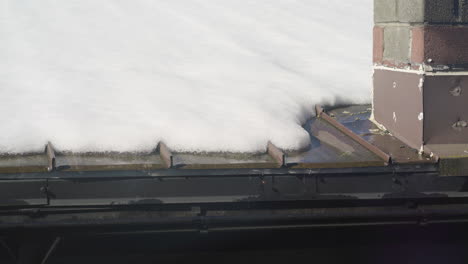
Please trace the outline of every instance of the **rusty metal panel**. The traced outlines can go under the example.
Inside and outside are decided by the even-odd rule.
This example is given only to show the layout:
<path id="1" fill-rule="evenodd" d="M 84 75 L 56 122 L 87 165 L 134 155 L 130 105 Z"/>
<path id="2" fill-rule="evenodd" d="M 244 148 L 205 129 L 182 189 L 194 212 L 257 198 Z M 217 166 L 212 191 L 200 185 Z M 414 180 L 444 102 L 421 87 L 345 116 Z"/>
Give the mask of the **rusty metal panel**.
<path id="1" fill-rule="evenodd" d="M 426 76 L 424 83 L 424 142 L 427 144 L 468 144 L 468 76 Z"/>
<path id="2" fill-rule="evenodd" d="M 376 69 L 374 73 L 374 117 L 377 122 L 382 125 L 403 142 L 413 148 L 420 149 L 423 144 L 423 103 L 422 86 L 424 81 L 423 76 L 419 74 L 387 70 Z"/>

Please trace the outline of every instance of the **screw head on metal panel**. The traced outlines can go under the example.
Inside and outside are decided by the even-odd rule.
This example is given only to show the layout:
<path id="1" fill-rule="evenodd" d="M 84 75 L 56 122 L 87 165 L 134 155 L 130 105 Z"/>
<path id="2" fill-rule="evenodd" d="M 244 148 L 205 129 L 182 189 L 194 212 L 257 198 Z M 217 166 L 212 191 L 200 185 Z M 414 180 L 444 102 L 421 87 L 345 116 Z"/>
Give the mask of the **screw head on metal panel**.
<path id="1" fill-rule="evenodd" d="M 418 119 L 420 121 L 422 121 L 424 118 L 424 114 L 422 111 L 420 114 L 419 112 Z"/>
<path id="2" fill-rule="evenodd" d="M 47 186 L 43 186 L 40 188 L 40 192 L 44 194 L 48 194 L 49 192 L 49 188 Z"/>
<path id="3" fill-rule="evenodd" d="M 459 86 L 456 87 L 451 89 L 450 92 L 451 95 L 457 97 L 461 95 L 462 91 L 461 87 Z"/>
<path id="4" fill-rule="evenodd" d="M 460 131 L 463 129 L 468 127 L 468 122 L 463 120 L 457 122 L 452 126 L 455 130 Z"/>

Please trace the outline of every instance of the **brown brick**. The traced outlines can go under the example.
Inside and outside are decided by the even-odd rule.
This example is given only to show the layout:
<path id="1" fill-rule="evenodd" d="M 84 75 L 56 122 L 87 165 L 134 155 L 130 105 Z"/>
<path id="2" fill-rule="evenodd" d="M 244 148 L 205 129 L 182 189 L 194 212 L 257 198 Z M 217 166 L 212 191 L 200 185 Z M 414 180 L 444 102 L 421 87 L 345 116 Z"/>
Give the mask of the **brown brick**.
<path id="1" fill-rule="evenodd" d="M 468 64 L 468 26 L 429 26 L 424 29 L 424 52 L 426 61 L 430 59 L 432 60 L 434 64 Z"/>
<path id="2" fill-rule="evenodd" d="M 434 65 L 464 65 L 468 64 L 468 26 L 427 26 L 423 27 L 416 27 L 412 28 L 411 59 L 412 63 L 431 63 Z"/>
<path id="3" fill-rule="evenodd" d="M 414 27 L 412 30 L 412 34 L 411 55 L 411 61 L 414 63 L 423 63 L 425 58 L 424 55 L 424 27 Z"/>
<path id="4" fill-rule="evenodd" d="M 376 63 L 382 63 L 383 59 L 384 47 L 384 29 L 381 27 L 375 26 L 373 32 L 373 62 Z"/>

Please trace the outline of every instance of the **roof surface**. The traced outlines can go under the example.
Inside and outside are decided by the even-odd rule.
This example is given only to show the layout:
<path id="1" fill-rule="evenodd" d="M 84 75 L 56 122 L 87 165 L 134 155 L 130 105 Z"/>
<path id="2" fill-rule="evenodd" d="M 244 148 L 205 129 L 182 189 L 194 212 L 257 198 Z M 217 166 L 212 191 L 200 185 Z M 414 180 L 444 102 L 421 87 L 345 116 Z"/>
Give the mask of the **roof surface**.
<path id="1" fill-rule="evenodd" d="M 178 170 L 197 169 L 256 169 L 273 169 L 282 167 L 303 169 L 308 168 L 345 168 L 387 166 L 388 161 L 371 148 L 353 137 L 358 136 L 390 156 L 393 163 L 431 163 L 436 161 L 429 157 L 419 154 L 417 150 L 412 149 L 385 131 L 383 131 L 370 121 L 371 110 L 370 105 L 357 105 L 328 109 L 325 114 L 329 119 L 318 117 L 311 118 L 303 127 L 309 132 L 312 144 L 306 150 L 291 152 L 279 150 L 273 144 L 269 144 L 267 153 L 171 153 L 164 144 L 165 151 L 161 150 L 161 145 L 152 153 L 67 153 L 54 150 L 52 154 L 47 152 L 18 155 L 0 155 L 0 173 L 19 173 L 57 171 L 101 171 L 124 170 L 155 170 L 174 169 Z M 50 158 L 54 159 L 52 166 Z"/>

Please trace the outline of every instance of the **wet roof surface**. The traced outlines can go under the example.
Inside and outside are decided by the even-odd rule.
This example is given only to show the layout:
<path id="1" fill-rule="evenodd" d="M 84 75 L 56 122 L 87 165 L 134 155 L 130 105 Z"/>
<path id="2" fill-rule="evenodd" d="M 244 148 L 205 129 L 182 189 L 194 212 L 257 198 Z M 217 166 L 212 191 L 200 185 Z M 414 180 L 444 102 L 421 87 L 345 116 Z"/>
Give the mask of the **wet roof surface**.
<path id="1" fill-rule="evenodd" d="M 468 158 L 468 144 L 430 144 L 425 146 L 430 152 L 434 152 L 438 154 L 439 157 L 452 158 Z"/>
<path id="2" fill-rule="evenodd" d="M 24 155 L 16 155 L 0 156 L 0 172 L 9 172 L 13 173 L 18 172 L 47 172 L 48 162 L 47 156 L 43 154 L 26 154 Z"/>
<path id="3" fill-rule="evenodd" d="M 386 166 L 386 161 L 367 148 L 338 129 L 331 123 L 323 119 L 314 117 L 303 126 L 310 134 L 312 144 L 307 149 L 297 152 L 283 152 L 284 161 L 278 162 L 277 158 L 266 153 L 173 153 L 172 169 L 196 169 L 271 168 L 278 168 L 283 165 L 289 168 L 342 168 Z M 371 113 L 370 105 L 361 105 L 336 108 L 327 111 L 328 115 L 355 133 L 391 156 L 394 163 L 420 163 L 435 162 L 431 158 L 419 154 L 418 151 L 410 148 L 400 141 L 386 132 L 381 130 L 369 120 Z M 91 153 L 87 154 L 63 153 L 56 151 L 55 164 L 57 170 L 68 171 L 144 170 L 159 170 L 168 168 L 159 152 L 149 154 L 139 153 Z M 33 172 L 46 172 L 49 163 L 47 154 L 40 154 L 14 155 L 6 155 L 0 156 L 0 173 Z"/>
<path id="4" fill-rule="evenodd" d="M 293 167 L 302 168 L 339 167 L 350 167 L 375 166 L 384 165 L 384 161 L 352 139 L 341 132 L 325 121 L 317 118 L 314 118 L 306 123 L 305 128 L 310 134 L 312 143 L 309 149 L 305 152 L 291 153 L 287 156 L 287 162 Z"/>
<path id="5" fill-rule="evenodd" d="M 280 166 L 274 159 L 267 154 L 260 153 L 258 154 L 251 154 L 219 153 L 201 153 L 197 154 L 189 153 L 176 153 L 174 157 L 175 168 L 189 169 L 232 168 L 276 168 Z"/>
<path id="6" fill-rule="evenodd" d="M 67 154 L 59 154 L 56 158 L 56 165 L 59 170 L 72 171 L 114 170 L 125 169 L 136 169 L 140 168 L 149 169 L 161 169 L 165 168 L 159 154 L 155 153 L 150 154 L 126 153 L 115 153 L 101 154 L 97 153 L 85 154 L 74 154 L 71 153 Z"/>
<path id="7" fill-rule="evenodd" d="M 434 162 L 426 155 L 420 155 L 418 150 L 413 149 L 409 147 L 401 141 L 387 132 L 380 129 L 370 120 L 372 110 L 370 105 L 355 105 L 357 106 L 352 106 L 330 110 L 329 114 L 342 124 L 353 131 L 356 134 L 360 136 L 380 149 L 391 156 L 393 161 L 397 163 L 421 163 Z"/>

